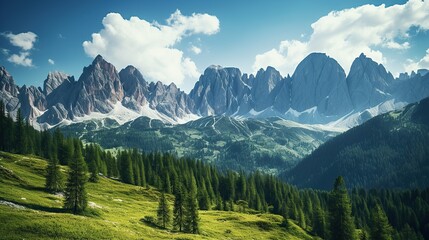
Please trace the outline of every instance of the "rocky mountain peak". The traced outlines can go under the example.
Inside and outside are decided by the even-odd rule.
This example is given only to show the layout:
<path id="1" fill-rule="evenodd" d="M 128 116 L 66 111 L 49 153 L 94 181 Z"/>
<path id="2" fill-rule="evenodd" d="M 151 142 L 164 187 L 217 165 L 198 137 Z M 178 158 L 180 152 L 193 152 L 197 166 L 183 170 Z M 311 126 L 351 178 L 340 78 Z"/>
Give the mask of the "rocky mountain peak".
<path id="1" fill-rule="evenodd" d="M 6 67 L 1 66 L 0 69 L 0 91 L 4 92 L 4 94 L 8 94 L 12 97 L 16 97 L 18 94 L 18 87 L 16 86 L 13 78 L 5 68 Z"/>
<path id="2" fill-rule="evenodd" d="M 70 76 L 62 72 L 55 71 L 53 72 L 49 72 L 47 77 L 44 81 L 43 88 L 43 92 L 46 96 L 50 94 L 51 92 L 62 84 L 66 81 L 70 82 L 74 82 L 74 77 L 72 76 Z"/>
<path id="3" fill-rule="evenodd" d="M 348 94 L 346 82 L 346 76 L 344 71 L 337 61 L 323 53 L 312 53 L 305 58 L 297 67 L 292 77 L 292 108 L 300 112 L 317 106 L 319 111 L 324 114 L 329 115 L 343 114 L 352 108 Z"/>
<path id="4" fill-rule="evenodd" d="M 383 65 L 378 63 L 367 57 L 363 53 L 353 61 L 347 80 L 347 84 L 352 102 L 355 108 L 359 110 L 372 107 L 385 100 L 390 97 L 387 92 L 389 84 L 393 81 L 393 77 L 391 73 L 386 71 Z"/>

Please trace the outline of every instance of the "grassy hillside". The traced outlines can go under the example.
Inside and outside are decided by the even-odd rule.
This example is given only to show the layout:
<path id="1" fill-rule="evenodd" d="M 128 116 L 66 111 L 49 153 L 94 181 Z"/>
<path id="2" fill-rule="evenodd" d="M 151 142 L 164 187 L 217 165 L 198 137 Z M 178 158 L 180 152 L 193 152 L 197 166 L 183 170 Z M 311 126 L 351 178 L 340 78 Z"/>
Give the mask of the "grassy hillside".
<path id="1" fill-rule="evenodd" d="M 111 179 L 101 178 L 99 183 L 87 183 L 89 210 L 85 216 L 76 216 L 62 211 L 63 200 L 62 196 L 50 194 L 44 191 L 44 175 L 46 164 L 45 160 L 35 157 L 11 154 L 0 152 L 0 224 L 0 239 L 47 239 L 51 238 L 60 239 L 197 239 L 313 239 L 290 220 L 291 226 L 288 230 L 279 227 L 282 219 L 279 215 L 265 214 L 248 214 L 233 212 L 211 211 L 200 211 L 201 225 L 202 234 L 196 235 L 179 233 L 161 229 L 141 221 L 144 216 L 156 216 L 156 211 L 159 193 L 155 188 L 148 189 L 121 183 Z M 174 197 L 168 196 L 171 205 Z M 67 169 L 65 167 L 61 170 L 65 173 Z"/>

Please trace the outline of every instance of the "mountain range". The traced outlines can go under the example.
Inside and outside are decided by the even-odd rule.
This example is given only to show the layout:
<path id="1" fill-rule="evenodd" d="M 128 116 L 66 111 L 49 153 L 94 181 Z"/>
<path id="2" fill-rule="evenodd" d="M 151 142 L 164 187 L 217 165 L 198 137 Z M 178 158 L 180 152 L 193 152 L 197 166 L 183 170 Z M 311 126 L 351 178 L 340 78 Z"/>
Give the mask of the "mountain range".
<path id="1" fill-rule="evenodd" d="M 362 54 L 354 61 L 347 76 L 337 61 L 322 53 L 311 53 L 299 64 L 292 76 L 283 77 L 277 70 L 271 67 L 259 70 L 256 75 L 242 74 L 238 68 L 225 68 L 218 66 L 211 66 L 206 69 L 189 94 L 182 91 L 173 83 L 166 85 L 160 82 L 147 82 L 139 71 L 133 65 L 119 71 L 99 55 L 88 67 L 84 67 L 83 72 L 77 81 L 73 76 L 58 72 L 49 73 L 42 87 L 26 86 L 19 87 L 4 67 L 0 67 L 0 98 L 6 105 L 6 110 L 14 117 L 19 107 L 23 116 L 35 126 L 44 129 L 57 125 L 63 125 L 93 119 L 110 118 L 121 124 L 142 116 L 168 123 L 176 124 L 188 122 L 202 117 L 223 115 L 238 118 L 260 118 L 278 117 L 304 124 L 325 124 L 346 129 L 357 125 L 381 113 L 401 108 L 408 103 L 415 102 L 429 95 L 429 75 L 424 69 L 410 75 L 402 74 L 396 79 L 381 65 Z"/>

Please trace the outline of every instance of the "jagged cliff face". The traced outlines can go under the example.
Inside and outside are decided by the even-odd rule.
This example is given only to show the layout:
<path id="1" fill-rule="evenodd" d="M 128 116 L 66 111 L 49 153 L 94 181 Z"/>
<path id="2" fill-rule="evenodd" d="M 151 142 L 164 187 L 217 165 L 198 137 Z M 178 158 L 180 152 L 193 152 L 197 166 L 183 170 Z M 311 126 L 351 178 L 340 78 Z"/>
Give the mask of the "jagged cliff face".
<path id="1" fill-rule="evenodd" d="M 373 107 L 386 100 L 392 98 L 389 87 L 394 80 L 392 75 L 385 70 L 384 66 L 375 62 L 368 58 L 362 53 L 352 64 L 347 80 L 348 89 L 354 108 L 360 110 Z"/>
<path id="2" fill-rule="evenodd" d="M 160 82 L 148 83 L 136 67 L 130 66 L 118 72 L 114 66 L 98 55 L 89 66 L 84 68 L 77 82 L 73 76 L 58 72 L 49 73 L 41 89 L 32 86 L 19 88 L 4 67 L 0 67 L 0 97 L 6 105 L 6 110 L 13 116 L 20 107 L 24 117 L 47 127 L 65 121 L 77 121 L 94 117 L 108 117 L 125 121 L 141 116 L 145 116 L 172 123 L 182 123 L 199 117 L 221 115 L 242 117 L 261 118 L 276 116 L 302 123 L 325 123 L 340 124 L 344 127 L 354 126 L 380 113 L 388 111 L 429 96 L 429 75 L 427 70 L 421 70 L 410 75 L 404 73 L 397 80 L 381 65 L 362 54 L 353 62 L 348 77 L 337 61 L 322 53 L 312 53 L 300 63 L 292 76 L 283 77 L 275 68 L 260 69 L 256 75 L 242 74 L 239 69 L 230 67 L 209 66 L 189 94 L 183 93 L 175 84 L 165 85 Z"/>
<path id="3" fill-rule="evenodd" d="M 19 90 L 17 85 L 16 87 L 13 77 L 8 73 L 4 67 L 0 67 L 0 99 L 2 99 L 5 106 L 6 111 L 10 113 L 16 111 L 16 110 L 19 105 L 19 101 L 18 96 Z"/>
<path id="4" fill-rule="evenodd" d="M 301 112 L 316 106 L 319 113 L 329 116 L 332 115 L 343 115 L 352 110 L 352 106 L 348 92 L 346 81 L 346 76 L 342 68 L 334 59 L 330 58 L 324 54 L 318 53 L 313 53 L 304 59 L 297 67 L 292 77 L 292 96 L 291 107 L 296 110 Z"/>
<path id="5" fill-rule="evenodd" d="M 107 62 L 99 55 L 98 55 L 90 66 L 84 68 L 83 72 L 74 88 L 70 97 L 71 99 L 71 109 L 73 116 L 81 116 L 89 114 L 93 112 L 107 113 L 111 111 L 116 103 L 122 101 L 124 94 L 122 85 L 120 81 L 118 73 L 113 65 Z"/>
<path id="6" fill-rule="evenodd" d="M 219 66 L 210 66 L 205 71 L 193 88 L 189 95 L 195 105 L 195 112 L 203 116 L 219 115 L 224 114 L 232 115 L 237 111 L 240 105 L 244 104 L 243 108 L 246 105 L 244 96 L 248 96 L 250 88 L 242 81 L 242 75 L 239 69 L 235 68 L 223 68 Z"/>

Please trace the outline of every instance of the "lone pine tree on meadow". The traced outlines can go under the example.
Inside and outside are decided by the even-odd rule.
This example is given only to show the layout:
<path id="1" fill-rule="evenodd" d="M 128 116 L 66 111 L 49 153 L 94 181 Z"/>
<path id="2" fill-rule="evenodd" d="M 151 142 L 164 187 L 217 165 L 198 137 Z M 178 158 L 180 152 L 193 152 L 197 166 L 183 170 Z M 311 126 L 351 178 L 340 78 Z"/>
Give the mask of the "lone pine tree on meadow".
<path id="1" fill-rule="evenodd" d="M 344 180 L 342 176 L 340 176 L 335 180 L 334 187 L 329 196 L 330 227 L 331 239 L 334 240 L 351 240 L 355 239 L 355 228 L 352 216 L 351 215 L 351 205 Z"/>
<path id="2" fill-rule="evenodd" d="M 83 212 L 87 206 L 87 196 L 85 186 L 87 180 L 86 173 L 86 164 L 82 155 L 81 146 L 75 142 L 74 156 L 69 163 L 69 173 L 67 185 L 65 193 L 65 201 L 64 208 L 70 211 L 74 214 L 78 214 Z"/>

